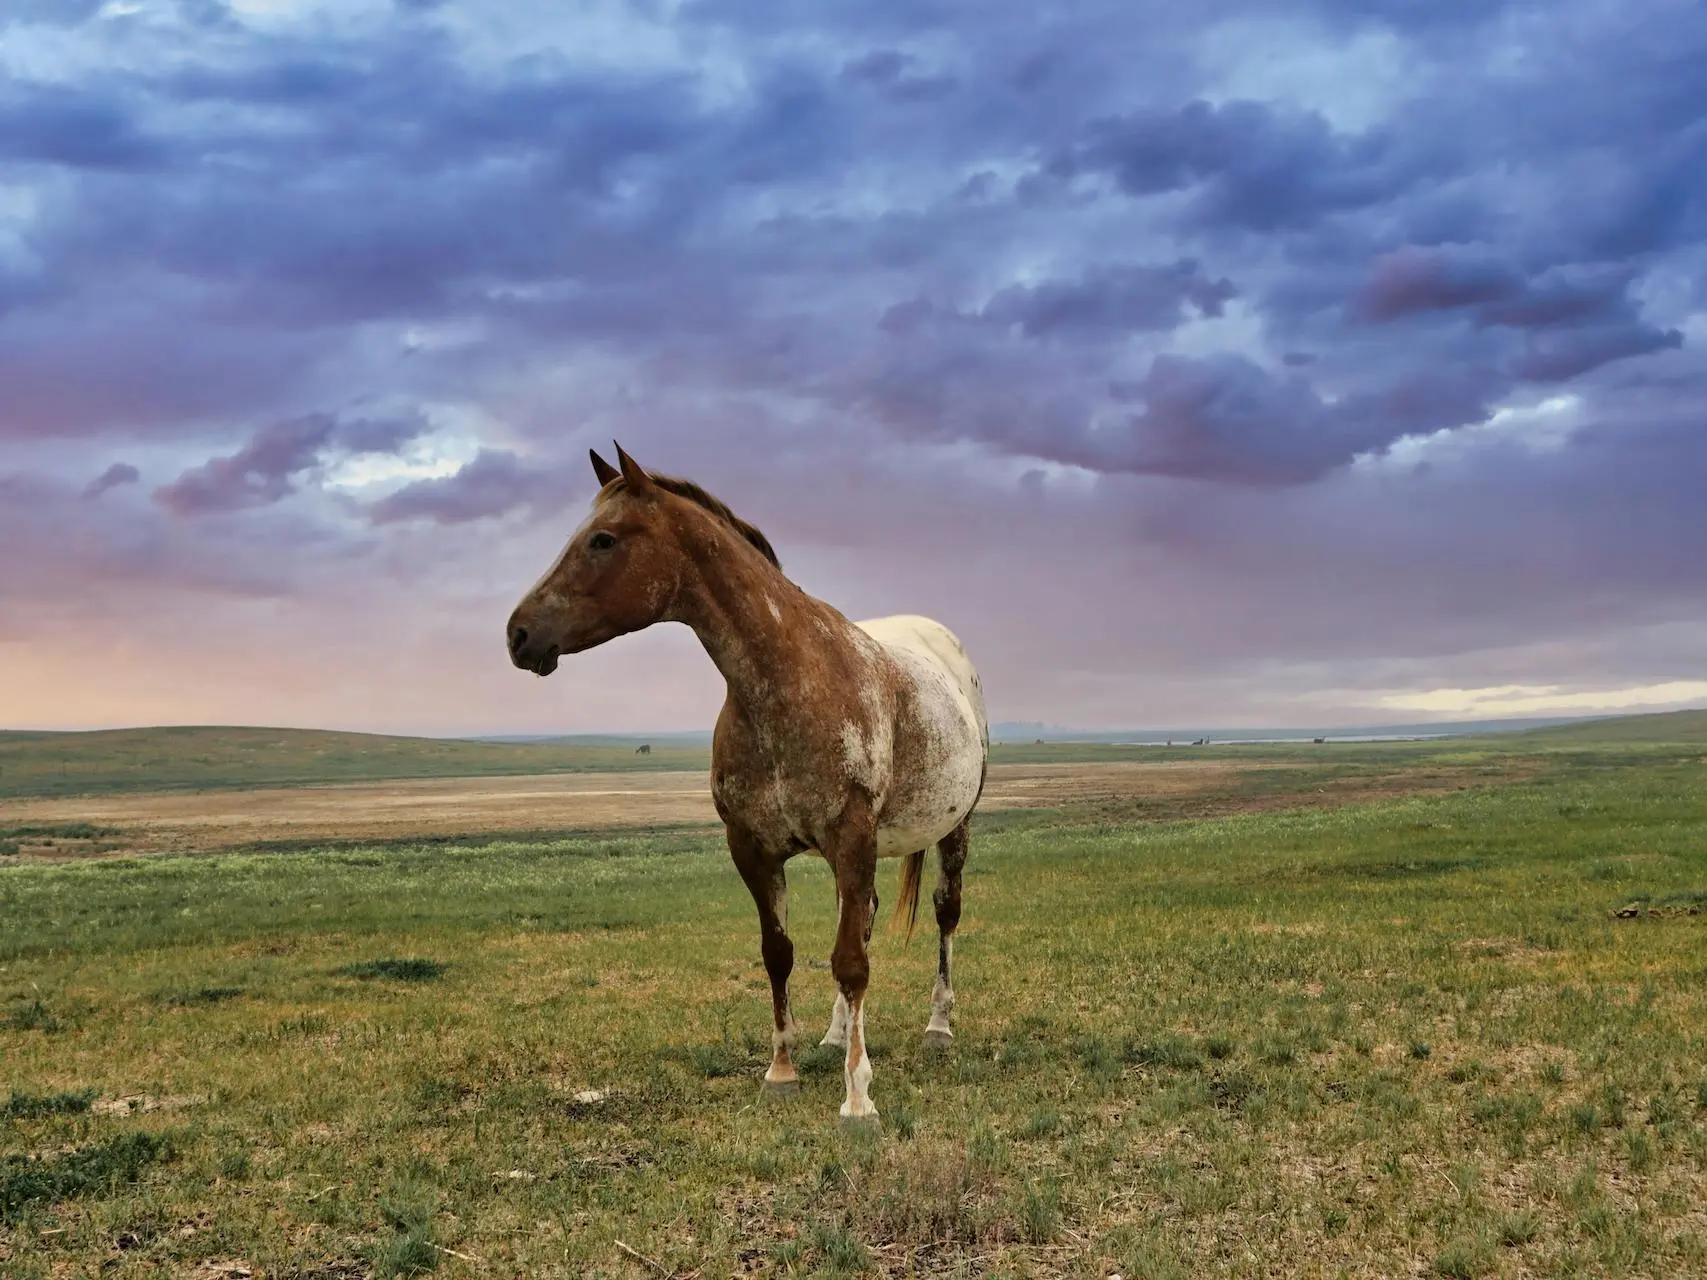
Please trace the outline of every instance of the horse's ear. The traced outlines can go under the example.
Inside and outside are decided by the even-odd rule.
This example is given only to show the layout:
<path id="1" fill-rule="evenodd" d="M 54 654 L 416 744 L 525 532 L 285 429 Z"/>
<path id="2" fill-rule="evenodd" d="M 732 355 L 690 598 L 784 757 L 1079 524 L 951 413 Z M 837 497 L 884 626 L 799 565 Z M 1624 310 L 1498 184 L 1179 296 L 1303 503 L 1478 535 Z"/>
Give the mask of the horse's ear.
<path id="1" fill-rule="evenodd" d="M 621 472 L 627 484 L 629 492 L 637 496 L 646 492 L 651 488 L 651 479 L 647 474 L 622 448 L 619 443 L 614 442 Z"/>
<path id="2" fill-rule="evenodd" d="M 589 449 L 589 454 L 592 466 L 599 484 L 602 488 L 607 485 L 621 473 L 602 458 L 595 450 Z"/>

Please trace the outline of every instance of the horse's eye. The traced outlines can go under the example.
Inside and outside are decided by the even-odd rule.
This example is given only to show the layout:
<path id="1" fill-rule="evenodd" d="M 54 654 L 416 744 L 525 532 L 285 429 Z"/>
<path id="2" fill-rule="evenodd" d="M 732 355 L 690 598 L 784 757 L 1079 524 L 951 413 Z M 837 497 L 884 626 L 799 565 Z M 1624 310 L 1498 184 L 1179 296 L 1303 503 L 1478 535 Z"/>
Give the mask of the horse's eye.
<path id="1" fill-rule="evenodd" d="M 593 534 L 588 543 L 590 549 L 597 551 L 607 550 L 614 546 L 616 541 L 615 537 L 607 532 L 601 531 Z"/>

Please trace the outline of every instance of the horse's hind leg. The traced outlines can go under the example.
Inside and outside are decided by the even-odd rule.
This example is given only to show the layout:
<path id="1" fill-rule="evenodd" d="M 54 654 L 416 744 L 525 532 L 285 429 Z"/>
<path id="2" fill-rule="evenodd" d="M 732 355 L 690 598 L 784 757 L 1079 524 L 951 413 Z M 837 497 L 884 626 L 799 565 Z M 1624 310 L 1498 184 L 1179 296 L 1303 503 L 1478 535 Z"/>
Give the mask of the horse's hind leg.
<path id="1" fill-rule="evenodd" d="M 960 919 L 962 874 L 969 847 L 969 819 L 964 821 L 938 843 L 939 877 L 933 897 L 939 931 L 938 967 L 932 995 L 931 1015 L 924 1035 L 924 1043 L 930 1047 L 946 1048 L 952 1044 L 953 1036 L 949 1020 L 955 1001 L 951 979 L 953 935 Z"/>

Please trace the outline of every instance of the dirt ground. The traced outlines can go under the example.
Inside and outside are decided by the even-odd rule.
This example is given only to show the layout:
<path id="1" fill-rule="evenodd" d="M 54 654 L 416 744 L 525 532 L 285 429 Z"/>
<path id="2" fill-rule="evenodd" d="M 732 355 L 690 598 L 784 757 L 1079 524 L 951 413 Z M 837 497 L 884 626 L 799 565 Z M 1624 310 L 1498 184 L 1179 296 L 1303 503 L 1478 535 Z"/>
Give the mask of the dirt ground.
<path id="1" fill-rule="evenodd" d="M 92 839 L 27 840 L 21 852 L 25 860 L 168 852 L 199 852 L 276 842 L 375 841 L 467 834 L 717 823 L 704 772 L 626 772 L 415 780 L 291 787 L 128 794 L 0 803 L 0 825 L 87 823 L 115 830 Z M 1078 804 L 1155 806 L 1155 817 L 1194 816 L 1441 789 L 1457 780 L 1439 774 L 1323 779 L 1312 770 L 1295 765 L 1213 760 L 1191 761 L 992 765 L 980 807 L 981 812 Z"/>
<path id="2" fill-rule="evenodd" d="M 378 840 L 467 833 L 717 823 L 705 772 L 627 772 L 396 781 L 299 787 L 128 794 L 0 803 L 0 821 L 11 824 L 89 823 L 119 831 L 93 842 L 67 841 L 27 846 L 26 856 L 76 856 L 98 843 L 104 853 L 210 850 L 267 841 Z M 1210 761 L 992 766 L 980 808 L 984 811 L 1146 797 L 1185 796 L 1219 789 L 1251 765 Z"/>

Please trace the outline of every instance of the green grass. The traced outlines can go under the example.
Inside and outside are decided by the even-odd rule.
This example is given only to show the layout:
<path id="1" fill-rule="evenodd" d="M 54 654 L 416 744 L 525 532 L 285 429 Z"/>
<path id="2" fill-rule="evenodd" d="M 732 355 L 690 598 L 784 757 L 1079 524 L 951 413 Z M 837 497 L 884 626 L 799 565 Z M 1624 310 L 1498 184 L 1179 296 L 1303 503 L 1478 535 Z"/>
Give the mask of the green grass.
<path id="1" fill-rule="evenodd" d="M 1695 1276 L 1707 1262 L 1707 916 L 1612 916 L 1628 901 L 1691 901 L 1707 891 L 1707 767 L 1696 752 L 1598 747 L 1552 753 L 1515 782 L 1382 803 L 1141 825 L 1087 809 L 995 815 L 977 823 L 957 949 L 957 1045 L 945 1054 L 922 1048 L 935 940 L 876 939 L 868 1024 L 881 1133 L 840 1131 L 841 1069 L 834 1053 L 803 1051 L 801 1095 L 761 1100 L 770 1011 L 750 901 L 716 840 L 688 832 L 12 866 L 0 873 L 0 1076 L 18 1098 L 96 1095 L 91 1109 L 22 1107 L 0 1125 L 8 1214 L 0 1254 L 12 1274 L 182 1275 L 234 1259 L 268 1275 L 631 1276 L 675 1274 L 1124 1276 Z M 820 862 L 791 864 L 796 1010 L 810 1045 L 830 1008 L 831 884 Z M 433 981 L 342 976 L 385 959 L 450 962 Z"/>
<path id="2" fill-rule="evenodd" d="M 0 1117 L 15 1119 L 32 1119 L 56 1115 L 82 1114 L 88 1111 L 95 1095 L 92 1090 L 76 1091 L 63 1091 L 41 1094 L 13 1092 L 6 1102 L 0 1105 Z"/>
<path id="3" fill-rule="evenodd" d="M 365 980 L 384 979 L 415 982 L 438 980 L 442 976 L 448 966 L 442 962 L 420 958 L 385 958 L 346 965 L 335 971 L 338 975 Z"/>
<path id="4" fill-rule="evenodd" d="M 0 823 L 0 855 L 15 855 L 25 851 L 26 846 L 38 850 L 70 847 L 80 851 L 103 852 L 111 847 L 103 838 L 120 834 L 119 829 L 79 821 L 52 823 Z"/>
<path id="5" fill-rule="evenodd" d="M 1707 744 L 1707 710 L 1682 711 L 1607 718 L 1528 731 L 1512 736 L 1532 745 L 1542 744 L 1562 746 L 1599 746 L 1633 744 Z"/>
<path id="6" fill-rule="evenodd" d="M 1221 760 L 1296 764 L 1311 763 L 1332 767 L 1350 761 L 1372 764 L 1407 764 L 1425 756 L 1467 752 L 1477 754 L 1510 750 L 1506 745 L 1493 746 L 1494 734 L 1461 738 L 1387 742 L 1353 742 L 1314 744 L 1307 741 L 1210 745 L 1197 748 L 1181 741 L 1173 746 L 1084 742 L 992 743 L 989 751 L 992 763 L 1033 764 L 1199 762 Z"/>
<path id="7" fill-rule="evenodd" d="M 116 1191 L 135 1182 L 148 1165 L 171 1156 L 171 1141 L 151 1133 L 131 1132 L 67 1152 L 40 1156 L 0 1154 L 0 1223 L 18 1224 L 35 1206 Z"/>
<path id="8" fill-rule="evenodd" d="M 643 757 L 628 744 L 496 743 L 294 729 L 184 726 L 68 733 L 0 732 L 0 799 L 182 789 L 596 771 L 704 769 L 709 765 L 709 749 L 658 743 Z"/>

